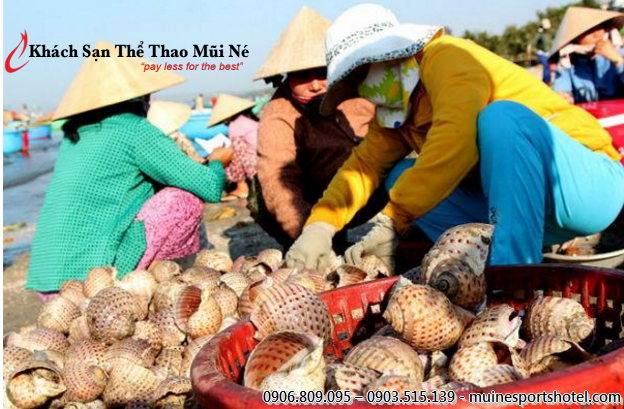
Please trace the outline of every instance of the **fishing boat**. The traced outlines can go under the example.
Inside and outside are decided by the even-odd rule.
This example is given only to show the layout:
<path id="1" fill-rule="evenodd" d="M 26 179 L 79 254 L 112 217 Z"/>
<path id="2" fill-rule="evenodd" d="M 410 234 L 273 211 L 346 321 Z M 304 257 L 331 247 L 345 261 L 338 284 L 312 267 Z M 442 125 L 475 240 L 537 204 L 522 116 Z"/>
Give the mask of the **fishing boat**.
<path id="1" fill-rule="evenodd" d="M 211 109 L 206 109 L 201 111 L 194 111 L 188 121 L 180 128 L 180 132 L 184 134 L 191 139 L 205 139 L 207 140 L 212 138 L 219 134 L 228 135 L 228 127 L 222 123 L 212 127 L 207 128 L 206 125 L 212 113 Z"/>
<path id="2" fill-rule="evenodd" d="M 43 145 L 52 138 L 52 126 L 49 124 L 35 124 L 31 125 L 25 122 L 13 121 L 6 124 L 3 130 L 3 154 L 9 154 L 21 151 L 25 152 L 34 147 Z"/>

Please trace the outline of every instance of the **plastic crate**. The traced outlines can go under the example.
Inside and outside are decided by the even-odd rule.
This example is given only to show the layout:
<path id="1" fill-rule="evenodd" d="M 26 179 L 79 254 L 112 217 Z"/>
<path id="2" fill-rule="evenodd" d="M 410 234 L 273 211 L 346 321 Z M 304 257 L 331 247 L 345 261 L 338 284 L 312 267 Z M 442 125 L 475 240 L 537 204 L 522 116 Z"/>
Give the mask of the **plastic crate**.
<path id="1" fill-rule="evenodd" d="M 596 321 L 598 347 L 620 338 L 622 331 L 622 304 L 624 300 L 624 271 L 588 267 L 548 265 L 497 267 L 486 269 L 489 304 L 506 303 L 520 311 L 537 296 L 544 295 L 554 295 L 577 299 Z M 252 408 L 270 406 L 262 402 L 261 392 L 240 386 L 247 355 L 259 343 L 252 338 L 255 331 L 250 321 L 244 320 L 216 336 L 204 346 L 192 364 L 191 379 L 198 402 L 205 408 Z M 362 338 L 369 336 L 384 323 L 379 312 L 383 311 L 386 294 L 397 279 L 389 278 L 351 286 L 323 293 L 321 297 L 328 307 L 334 325 L 333 344 L 325 351 L 340 357 Z M 466 401 L 469 393 L 477 391 L 494 391 L 502 393 L 536 393 L 555 390 L 560 393 L 589 391 L 594 392 L 615 392 L 624 393 L 624 348 L 619 348 L 586 362 L 564 370 L 521 381 L 465 392 L 458 392 L 458 404 L 450 407 L 463 408 L 473 407 Z M 355 401 L 351 407 L 359 408 L 372 407 L 367 402 Z M 287 404 L 279 407 L 295 407 Z"/>

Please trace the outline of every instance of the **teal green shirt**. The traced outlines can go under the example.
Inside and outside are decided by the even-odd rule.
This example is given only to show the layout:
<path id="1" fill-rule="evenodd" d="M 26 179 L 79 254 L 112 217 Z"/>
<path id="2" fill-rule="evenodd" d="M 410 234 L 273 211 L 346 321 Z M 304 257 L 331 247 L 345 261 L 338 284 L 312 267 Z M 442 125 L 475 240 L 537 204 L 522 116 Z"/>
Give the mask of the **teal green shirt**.
<path id="1" fill-rule="evenodd" d="M 194 194 L 206 202 L 219 202 L 226 177 L 221 162 L 213 161 L 207 166 L 195 162 L 186 156 L 175 142 L 143 118 L 132 114 L 118 114 L 100 122 L 79 128 L 79 141 L 74 143 L 65 138 L 61 144 L 54 171 L 37 224 L 32 250 L 26 288 L 44 292 L 59 290 L 61 284 L 68 279 L 84 280 L 90 268 L 103 265 L 112 265 L 118 268 L 121 276 L 135 268 L 146 249 L 145 233 L 142 222 L 133 221 L 144 203 L 155 194 L 155 185 L 174 186 Z"/>

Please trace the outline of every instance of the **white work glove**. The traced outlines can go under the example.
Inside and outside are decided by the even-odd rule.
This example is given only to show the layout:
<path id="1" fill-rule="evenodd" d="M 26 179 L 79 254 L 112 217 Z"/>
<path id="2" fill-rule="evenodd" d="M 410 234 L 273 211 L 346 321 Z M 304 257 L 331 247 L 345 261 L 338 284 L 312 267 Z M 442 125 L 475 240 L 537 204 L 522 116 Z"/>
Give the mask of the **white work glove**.
<path id="1" fill-rule="evenodd" d="M 394 261 L 397 245 L 398 247 L 398 235 L 394 227 L 392 219 L 385 215 L 380 213 L 372 220 L 376 223 L 373 228 L 357 243 L 346 250 L 345 255 L 345 261 L 349 264 L 360 266 L 362 257 L 366 255 L 373 255 L 380 259 L 391 271 L 394 271 Z"/>
<path id="2" fill-rule="evenodd" d="M 322 272 L 329 264 L 329 259 L 332 249 L 332 240 L 335 233 L 335 227 L 327 223 L 321 222 L 314 222 L 304 228 L 301 234 L 291 247 L 285 257 L 286 266 L 289 268 L 296 268 L 300 271 L 306 268 L 315 269 Z"/>

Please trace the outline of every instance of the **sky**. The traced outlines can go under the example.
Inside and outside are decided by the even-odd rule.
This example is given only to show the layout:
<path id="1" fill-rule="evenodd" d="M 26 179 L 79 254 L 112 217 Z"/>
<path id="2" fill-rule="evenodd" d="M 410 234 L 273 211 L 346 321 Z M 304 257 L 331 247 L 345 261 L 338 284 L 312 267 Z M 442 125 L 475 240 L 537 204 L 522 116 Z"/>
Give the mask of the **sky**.
<path id="1" fill-rule="evenodd" d="M 170 48 L 186 48 L 192 56 L 193 44 L 223 45 L 234 44 L 248 45 L 249 58 L 198 59 L 188 58 L 147 58 L 151 51 L 147 49 L 146 58 L 157 63 L 245 62 L 239 71 L 182 71 L 187 80 L 184 84 L 159 93 L 160 97 L 189 103 L 196 93 L 241 92 L 265 88 L 263 81 L 251 82 L 252 78 L 291 19 L 303 5 L 307 5 L 332 20 L 349 7 L 362 2 L 362 0 L 255 0 L 107 0 L 72 1 L 68 0 L 5 0 L 3 7 L 3 63 L 21 39 L 20 33 L 27 30 L 29 44 L 45 44 L 49 49 L 58 44 L 59 50 L 72 44 L 78 50 L 79 58 L 31 58 L 29 64 L 17 72 L 8 73 L 3 68 L 3 106 L 15 109 L 25 103 L 47 110 L 54 109 L 83 61 L 81 46 L 103 40 L 116 44 L 129 44 L 135 47 L 142 41 L 146 44 L 163 44 Z M 447 25 L 458 36 L 466 30 L 483 30 L 499 34 L 509 24 L 521 25 L 536 18 L 536 11 L 567 4 L 572 0 L 375 0 L 394 12 L 400 22 Z M 27 50 L 21 58 L 12 62 L 15 67 L 27 58 Z"/>

